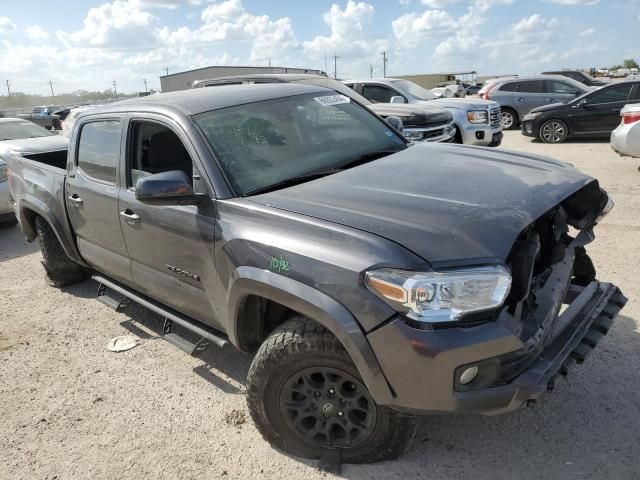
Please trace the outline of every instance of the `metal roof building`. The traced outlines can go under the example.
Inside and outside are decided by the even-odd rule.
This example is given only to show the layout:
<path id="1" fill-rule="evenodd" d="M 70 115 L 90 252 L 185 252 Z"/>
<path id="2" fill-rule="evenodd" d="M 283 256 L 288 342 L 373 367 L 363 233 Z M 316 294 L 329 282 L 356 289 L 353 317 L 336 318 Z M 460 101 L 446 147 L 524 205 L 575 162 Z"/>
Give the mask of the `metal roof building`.
<path id="1" fill-rule="evenodd" d="M 325 72 L 320 70 L 312 69 L 281 67 L 261 67 L 239 66 L 210 66 L 202 68 L 166 75 L 160 77 L 161 88 L 162 92 L 168 92 L 189 89 L 194 81 L 227 76 L 251 74 L 280 73 L 316 74 L 326 76 Z"/>

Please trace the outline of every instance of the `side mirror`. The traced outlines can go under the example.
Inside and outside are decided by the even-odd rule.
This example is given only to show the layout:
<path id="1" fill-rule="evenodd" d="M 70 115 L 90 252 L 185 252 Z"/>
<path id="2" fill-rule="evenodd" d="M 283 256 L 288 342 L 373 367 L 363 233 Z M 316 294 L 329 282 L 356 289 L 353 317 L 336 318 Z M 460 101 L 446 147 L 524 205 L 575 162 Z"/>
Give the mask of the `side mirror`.
<path id="1" fill-rule="evenodd" d="M 195 195 L 191 183 L 191 179 L 184 171 L 176 170 L 164 172 L 150 175 L 139 179 L 136 183 L 136 189 L 135 193 L 136 199 L 143 203 L 154 205 L 197 205 L 200 201 L 199 196 Z"/>
<path id="2" fill-rule="evenodd" d="M 387 123 L 397 130 L 401 132 L 402 132 L 403 128 L 403 123 L 401 118 L 396 116 L 390 116 L 385 119 Z"/>
<path id="3" fill-rule="evenodd" d="M 403 104 L 406 103 L 405 99 L 403 96 L 399 96 L 399 95 L 397 96 L 392 96 L 390 99 L 390 103 L 394 104 L 401 103 Z"/>

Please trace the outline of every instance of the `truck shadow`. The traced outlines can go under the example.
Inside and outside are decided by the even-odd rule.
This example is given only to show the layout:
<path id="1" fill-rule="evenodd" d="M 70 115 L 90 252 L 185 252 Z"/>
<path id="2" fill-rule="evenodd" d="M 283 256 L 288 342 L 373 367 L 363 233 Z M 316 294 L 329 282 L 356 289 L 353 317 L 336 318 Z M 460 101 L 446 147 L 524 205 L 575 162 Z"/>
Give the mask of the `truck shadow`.
<path id="1" fill-rule="evenodd" d="M 6 224 L 0 224 L 0 263 L 9 260 L 32 254 L 38 250 L 37 243 L 28 243 L 17 224 L 18 223 L 8 223 Z"/>

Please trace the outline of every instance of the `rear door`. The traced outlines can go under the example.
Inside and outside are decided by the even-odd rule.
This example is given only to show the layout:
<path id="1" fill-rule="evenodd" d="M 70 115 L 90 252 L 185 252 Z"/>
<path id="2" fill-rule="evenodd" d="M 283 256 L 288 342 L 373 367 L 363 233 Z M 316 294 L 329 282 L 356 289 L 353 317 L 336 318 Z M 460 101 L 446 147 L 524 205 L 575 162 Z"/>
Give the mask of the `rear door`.
<path id="1" fill-rule="evenodd" d="M 407 104 L 407 98 L 395 89 L 381 84 L 368 84 L 364 83 L 362 86 L 362 96 L 374 103 L 390 103 L 393 96 L 402 96 Z"/>
<path id="2" fill-rule="evenodd" d="M 117 279 L 125 282 L 131 280 L 128 256 L 118 214 L 119 166 L 121 155 L 121 137 L 123 118 L 118 115 L 110 115 L 105 117 L 93 118 L 83 123 L 80 127 L 79 133 L 72 139 L 70 157 L 75 159 L 69 170 L 67 178 L 66 201 L 70 222 L 77 236 L 78 249 L 85 260 L 97 269 Z"/>
<path id="3" fill-rule="evenodd" d="M 571 113 L 571 120 L 574 127 L 574 133 L 595 134 L 607 134 L 617 127 L 620 120 L 620 111 L 625 104 L 637 102 L 632 96 L 634 85 L 633 83 L 623 82 L 619 84 L 605 87 L 592 93 L 584 98 L 581 102 L 573 107 Z"/>
<path id="4" fill-rule="evenodd" d="M 517 90 L 514 97 L 514 107 L 521 118 L 534 108 L 541 106 L 547 103 L 544 82 L 543 80 L 527 80 L 525 81 L 519 81 Z"/>
<path id="5" fill-rule="evenodd" d="M 215 293 L 209 294 L 205 286 L 217 285 L 214 260 L 214 203 L 194 161 L 196 153 L 187 136 L 178 125 L 164 117 L 145 114 L 145 118 L 129 117 L 127 130 L 126 167 L 120 178 L 122 185 L 119 204 L 119 219 L 131 261 L 131 272 L 136 288 L 143 293 L 179 311 L 206 323 L 221 328 L 221 314 L 216 313 L 216 306 L 223 303 L 215 297 Z M 149 205 L 139 202 L 135 196 L 135 187 L 137 180 L 146 176 L 172 170 L 181 170 L 193 179 L 194 192 L 204 194 L 202 203 L 196 206 Z"/>

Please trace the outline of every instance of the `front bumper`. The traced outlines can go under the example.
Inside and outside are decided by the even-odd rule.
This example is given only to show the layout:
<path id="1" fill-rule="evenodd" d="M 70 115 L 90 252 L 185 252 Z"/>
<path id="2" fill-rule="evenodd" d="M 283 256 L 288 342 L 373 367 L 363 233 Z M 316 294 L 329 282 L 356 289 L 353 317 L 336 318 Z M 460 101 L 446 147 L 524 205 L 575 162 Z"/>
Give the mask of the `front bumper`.
<path id="1" fill-rule="evenodd" d="M 13 213 L 13 207 L 10 201 L 9 186 L 9 181 L 0 182 L 0 222 L 3 222 L 11 220 L 14 218 Z"/>
<path id="2" fill-rule="evenodd" d="M 485 124 L 473 124 L 467 123 L 461 128 L 461 132 L 462 143 L 469 145 L 488 146 L 492 147 L 499 146 L 502 140 L 503 135 L 501 126 L 493 126 Z"/>
<path id="3" fill-rule="evenodd" d="M 538 135 L 535 132 L 534 124 L 533 120 L 525 120 L 521 122 L 521 133 L 526 136 L 531 137 L 535 137 Z"/>
<path id="4" fill-rule="evenodd" d="M 480 365 L 480 372 L 484 368 L 495 368 L 495 360 L 523 353 L 524 345 L 518 335 L 518 325 L 511 316 L 502 316 L 496 321 L 473 327 L 436 330 L 420 330 L 412 328 L 399 318 L 368 335 L 368 339 L 395 394 L 393 408 L 412 413 L 431 413 L 436 412 L 497 414 L 509 412 L 535 402 L 552 389 L 557 375 L 566 375 L 570 364 L 580 363 L 610 327 L 617 314 L 626 303 L 626 299 L 614 285 L 595 281 L 585 287 L 571 287 L 567 294 L 568 307 L 556 320 L 554 329 L 565 326 L 538 346 L 533 357 L 522 354 L 517 361 L 527 360 L 511 379 L 498 385 L 461 391 L 456 385 L 456 374 L 461 366 Z"/>

